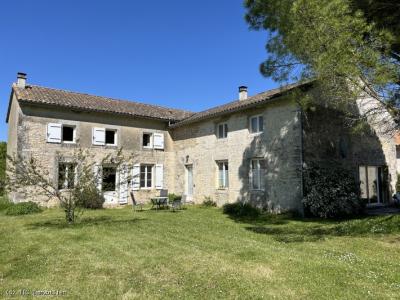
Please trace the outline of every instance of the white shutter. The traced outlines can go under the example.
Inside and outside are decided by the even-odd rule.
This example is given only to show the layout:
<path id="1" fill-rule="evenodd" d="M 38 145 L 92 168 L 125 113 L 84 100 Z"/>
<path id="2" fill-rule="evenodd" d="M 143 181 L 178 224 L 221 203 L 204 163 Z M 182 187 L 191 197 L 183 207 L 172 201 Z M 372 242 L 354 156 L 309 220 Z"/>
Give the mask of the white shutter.
<path id="1" fill-rule="evenodd" d="M 99 191 L 103 190 L 102 189 L 102 169 L 100 164 L 95 164 L 94 167 L 94 177 L 96 186 Z"/>
<path id="2" fill-rule="evenodd" d="M 92 140 L 93 145 L 105 145 L 105 128 L 93 128 L 93 133 Z"/>
<path id="3" fill-rule="evenodd" d="M 161 164 L 157 164 L 155 167 L 155 185 L 156 189 L 163 189 L 163 165 Z"/>
<path id="4" fill-rule="evenodd" d="M 122 165 L 119 171 L 119 203 L 122 204 L 127 204 L 128 202 L 128 169 L 126 164 Z"/>
<path id="5" fill-rule="evenodd" d="M 154 133 L 154 149 L 164 149 L 164 134 L 160 133 Z"/>
<path id="6" fill-rule="evenodd" d="M 135 164 L 132 169 L 132 179 L 131 181 L 132 185 L 132 190 L 139 190 L 140 186 L 140 164 Z"/>
<path id="7" fill-rule="evenodd" d="M 48 123 L 47 126 L 47 142 L 50 143 L 61 143 L 62 125 L 63 124 L 55 123 Z"/>

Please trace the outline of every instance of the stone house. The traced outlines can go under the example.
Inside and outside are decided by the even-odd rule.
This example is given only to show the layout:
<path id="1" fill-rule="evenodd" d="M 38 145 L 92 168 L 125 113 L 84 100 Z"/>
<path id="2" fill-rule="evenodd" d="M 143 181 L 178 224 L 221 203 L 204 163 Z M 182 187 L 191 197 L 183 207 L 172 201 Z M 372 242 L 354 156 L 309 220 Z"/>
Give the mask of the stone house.
<path id="1" fill-rule="evenodd" d="M 238 100 L 197 113 L 128 101 L 124 101 L 32 85 L 26 83 L 26 74 L 18 73 L 17 82 L 12 85 L 7 117 L 8 129 L 8 155 L 18 154 L 35 157 L 59 189 L 68 189 L 72 176 L 64 175 L 75 171 L 67 157 L 78 148 L 88 149 L 100 161 L 105 155 L 115 153 L 121 148 L 132 156 L 133 160 L 128 167 L 132 180 L 127 184 L 120 184 L 125 173 L 111 165 L 96 166 L 94 173 L 106 168 L 108 174 L 98 186 L 104 193 L 107 207 L 129 204 L 128 190 L 132 190 L 138 199 L 145 201 L 158 194 L 160 189 L 167 189 L 176 194 L 185 194 L 189 200 L 200 204 L 208 195 L 219 205 L 229 202 L 246 201 L 273 211 L 297 210 L 302 212 L 303 180 L 303 167 L 309 163 L 328 164 L 340 164 L 354 171 L 354 175 L 361 183 L 362 194 L 371 205 L 387 203 L 395 187 L 396 173 L 396 148 L 394 138 L 373 127 L 370 135 L 354 135 L 347 129 L 340 114 L 322 108 L 306 117 L 291 94 L 298 89 L 312 90 L 312 83 L 290 85 L 248 97 L 246 87 L 240 87 Z M 34 194 L 21 191 L 9 196 L 15 201 L 44 201 Z M 45 205 L 56 205 L 53 201 Z"/>

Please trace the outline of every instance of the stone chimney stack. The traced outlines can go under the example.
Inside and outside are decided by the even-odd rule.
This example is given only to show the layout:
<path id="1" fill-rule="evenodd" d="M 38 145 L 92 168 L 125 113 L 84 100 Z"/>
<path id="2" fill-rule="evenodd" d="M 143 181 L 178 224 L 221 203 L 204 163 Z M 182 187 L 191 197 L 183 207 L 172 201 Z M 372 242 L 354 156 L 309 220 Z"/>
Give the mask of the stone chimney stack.
<path id="1" fill-rule="evenodd" d="M 25 88 L 26 84 L 27 73 L 26 75 L 26 73 L 18 72 L 17 75 L 17 86 L 23 88 Z"/>
<path id="2" fill-rule="evenodd" d="M 239 101 L 242 101 L 247 99 L 248 97 L 247 86 L 240 86 L 239 89 Z"/>

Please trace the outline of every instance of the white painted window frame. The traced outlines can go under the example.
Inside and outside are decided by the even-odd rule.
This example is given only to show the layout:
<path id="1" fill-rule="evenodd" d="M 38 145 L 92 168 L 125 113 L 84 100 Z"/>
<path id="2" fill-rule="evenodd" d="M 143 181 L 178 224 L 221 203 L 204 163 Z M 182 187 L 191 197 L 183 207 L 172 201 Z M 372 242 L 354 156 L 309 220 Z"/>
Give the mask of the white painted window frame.
<path id="1" fill-rule="evenodd" d="M 228 135 L 229 130 L 227 122 L 225 122 L 217 124 L 217 139 L 225 139 L 229 136 Z M 221 138 L 220 133 L 220 126 L 222 126 L 222 131 L 223 135 Z"/>
<path id="2" fill-rule="evenodd" d="M 261 191 L 265 190 L 265 187 L 263 183 L 265 173 L 265 169 L 262 169 L 261 167 L 261 163 L 259 162 L 264 161 L 265 163 L 265 159 L 261 158 L 255 158 L 250 160 L 250 171 L 249 178 L 250 178 L 249 182 L 250 186 L 250 190 L 257 191 Z M 254 188 L 254 181 L 253 172 L 255 169 L 258 173 L 258 179 L 257 186 L 258 187 Z M 254 170 L 253 167 L 253 162 L 256 162 L 256 167 Z"/>
<path id="3" fill-rule="evenodd" d="M 154 164 L 140 164 L 139 175 L 139 188 L 142 190 L 149 190 L 153 189 L 154 185 Z M 141 169 L 142 167 L 146 167 L 145 172 L 145 185 L 143 188 L 141 185 L 142 181 L 141 179 L 142 173 Z M 151 178 L 151 186 L 148 187 L 147 185 L 147 181 L 148 169 L 150 166 Z"/>
<path id="4" fill-rule="evenodd" d="M 74 185 L 76 185 L 77 181 L 77 165 L 73 166 L 74 164 L 70 162 L 59 162 L 58 164 L 57 183 L 57 187 L 59 191 L 66 191 L 70 190 L 68 187 L 68 180 L 69 176 L 68 176 L 70 171 L 70 167 L 73 167 L 74 177 Z M 63 188 L 60 189 L 59 187 L 60 173 L 60 165 L 65 165 L 69 166 L 66 169 L 65 178 L 63 184 Z"/>
<path id="5" fill-rule="evenodd" d="M 105 128 L 105 145 L 108 146 L 117 146 L 118 144 L 118 131 L 117 129 L 109 128 Z M 111 131 L 114 132 L 114 142 L 113 144 L 109 143 L 106 143 L 106 139 L 107 131 Z"/>
<path id="6" fill-rule="evenodd" d="M 249 130 L 250 134 L 257 135 L 257 134 L 261 134 L 264 130 L 264 118 L 262 114 L 258 114 L 258 115 L 251 116 L 249 120 Z M 257 126 L 257 130 L 255 131 L 253 131 L 252 125 L 252 121 L 253 119 L 257 119 L 257 123 L 256 121 Z M 263 124 L 263 130 L 260 130 L 260 118 L 262 118 Z"/>
<path id="7" fill-rule="evenodd" d="M 225 160 L 221 161 L 217 161 L 217 189 L 219 189 L 224 190 L 229 188 L 229 165 L 228 160 Z M 220 169 L 220 165 L 222 165 L 222 183 L 223 181 L 222 187 L 220 184 L 221 180 L 220 176 L 221 174 Z"/>
<path id="8" fill-rule="evenodd" d="M 62 123 L 61 130 L 61 142 L 65 144 L 76 144 L 76 127 L 75 125 L 63 124 Z M 68 127 L 73 128 L 73 141 L 65 141 L 64 138 L 63 133 L 63 129 L 64 127 Z"/>
<path id="9" fill-rule="evenodd" d="M 150 132 L 143 132 L 142 137 L 142 145 L 143 149 L 153 149 L 154 133 Z M 150 135 L 150 145 L 148 146 L 144 146 L 143 143 L 145 133 L 146 135 Z"/>

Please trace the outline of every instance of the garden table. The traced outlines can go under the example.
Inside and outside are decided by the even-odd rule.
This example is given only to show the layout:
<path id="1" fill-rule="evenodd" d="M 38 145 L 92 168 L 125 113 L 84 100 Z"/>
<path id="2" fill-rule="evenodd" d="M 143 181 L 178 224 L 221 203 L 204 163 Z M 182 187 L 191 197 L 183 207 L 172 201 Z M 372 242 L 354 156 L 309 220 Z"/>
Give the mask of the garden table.
<path id="1" fill-rule="evenodd" d="M 157 210 L 158 209 L 162 206 L 167 206 L 168 208 L 168 197 L 163 197 L 160 196 L 156 197 L 152 197 L 151 200 L 153 208 L 155 206 Z"/>

